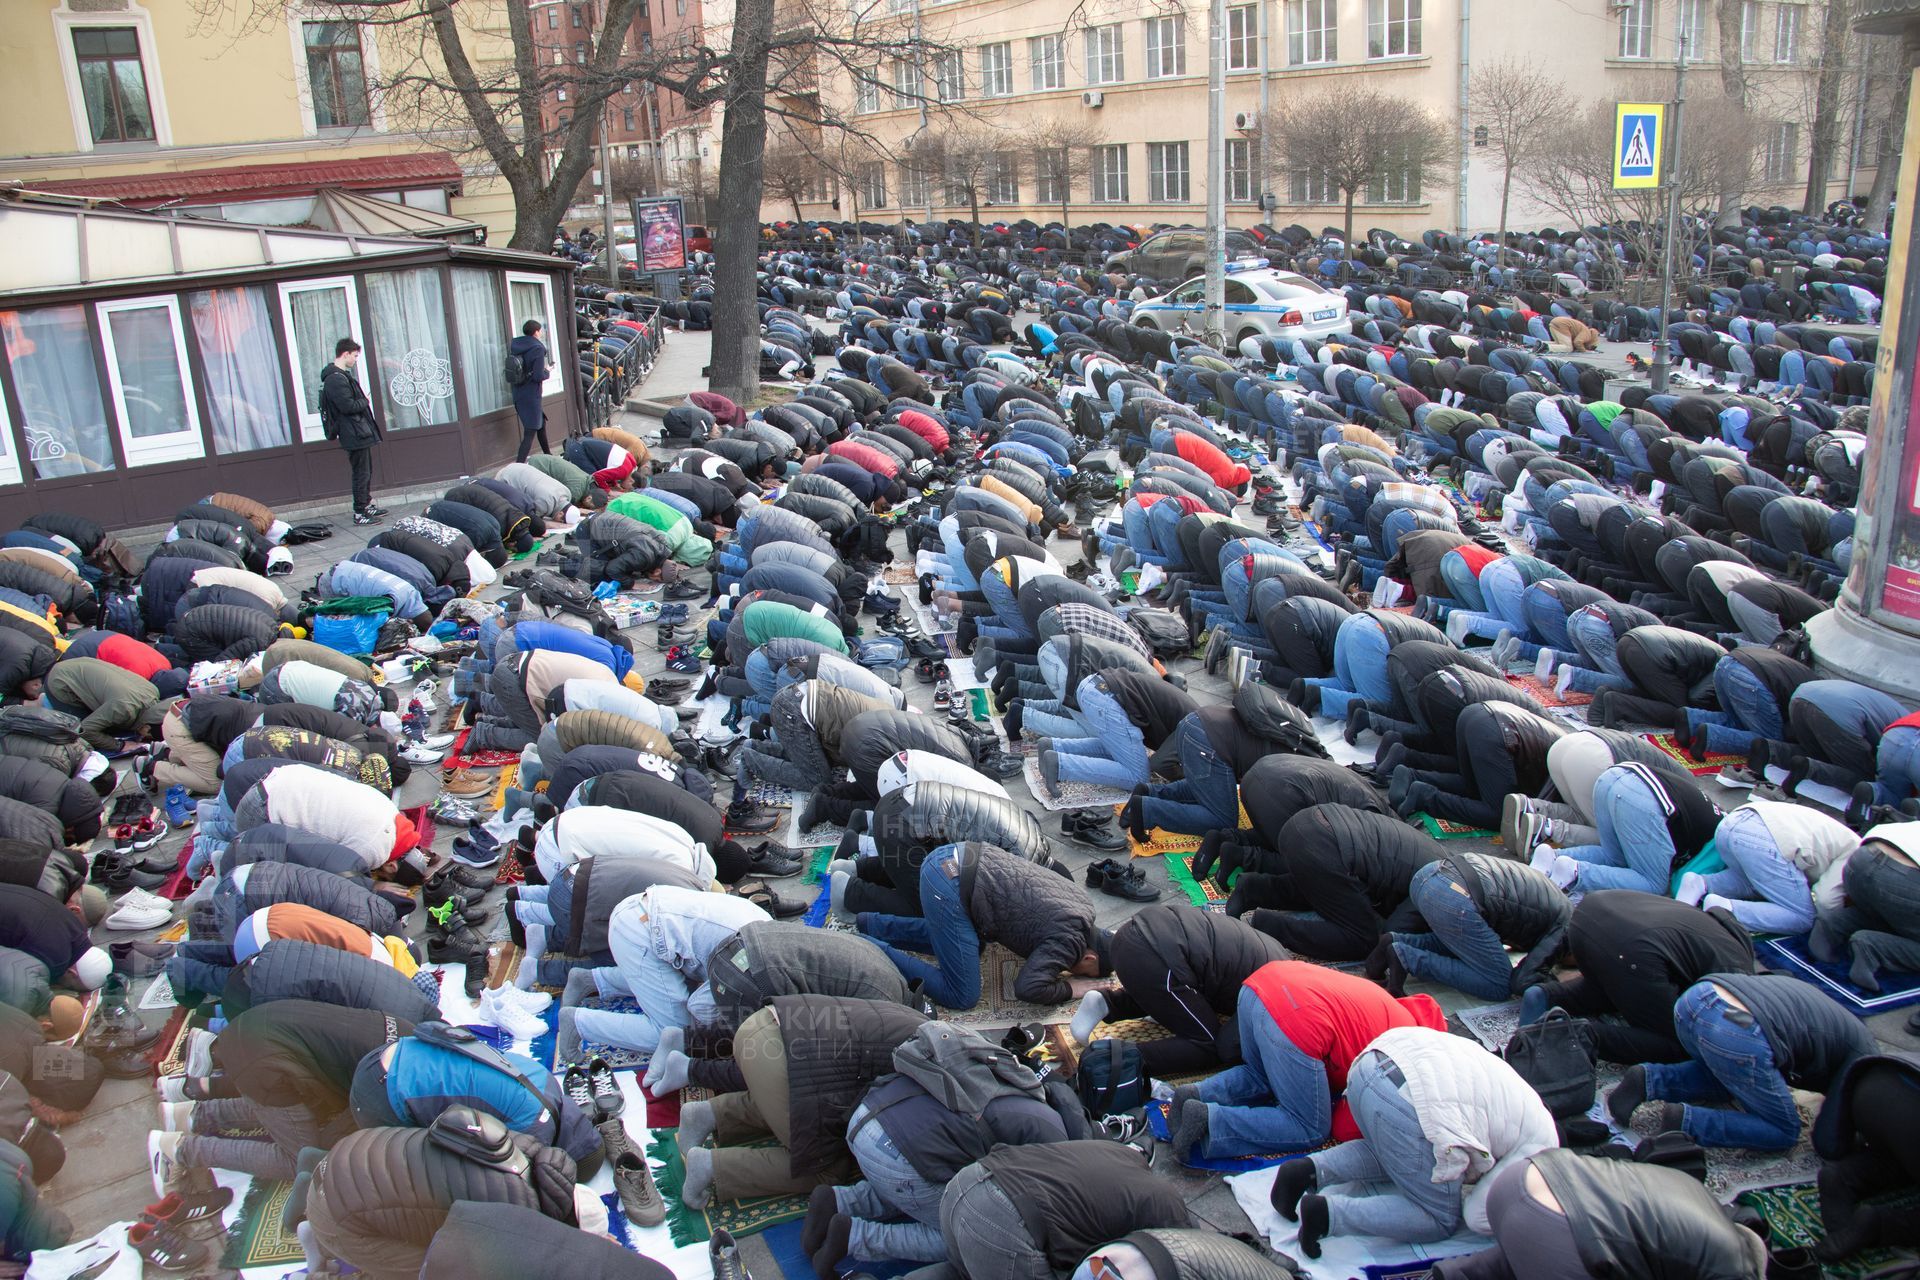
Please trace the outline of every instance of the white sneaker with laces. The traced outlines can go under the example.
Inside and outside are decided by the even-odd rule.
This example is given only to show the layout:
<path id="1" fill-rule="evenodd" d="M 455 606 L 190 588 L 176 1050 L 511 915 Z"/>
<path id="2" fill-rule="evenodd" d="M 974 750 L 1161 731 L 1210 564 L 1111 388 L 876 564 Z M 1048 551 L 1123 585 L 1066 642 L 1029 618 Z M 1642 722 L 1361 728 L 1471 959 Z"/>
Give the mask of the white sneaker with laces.
<path id="1" fill-rule="evenodd" d="M 422 710 L 430 713 L 438 709 L 440 705 L 437 699 L 438 681 L 432 677 L 426 677 L 418 681 L 413 690 L 411 697 L 420 703 Z"/>
<path id="2" fill-rule="evenodd" d="M 458 735 L 453 733 L 439 732 L 441 733 L 423 733 L 419 738 L 414 740 L 417 745 L 430 750 L 439 750 L 443 751 L 455 741 Z"/>
<path id="3" fill-rule="evenodd" d="M 148 1157 L 151 1179 L 156 1195 L 163 1198 L 168 1193 L 170 1185 L 183 1169 L 178 1157 L 178 1148 L 186 1135 L 157 1130 L 150 1132 L 148 1144 Z"/>
<path id="4" fill-rule="evenodd" d="M 102 927 L 111 930 L 137 931 L 157 928 L 167 923 L 172 917 L 171 905 L 159 905 L 137 901 L 123 900 L 116 910 L 102 921 Z"/>
<path id="5" fill-rule="evenodd" d="M 483 991 L 477 1016 L 518 1039 L 534 1040 L 548 1031 L 544 1021 L 511 1001 L 500 997 L 500 988 L 491 988 Z"/>
<path id="6" fill-rule="evenodd" d="M 216 1039 L 215 1034 L 202 1028 L 195 1028 L 189 1032 L 189 1038 L 183 1057 L 186 1078 L 205 1079 L 213 1074 L 211 1051 Z"/>
<path id="7" fill-rule="evenodd" d="M 495 989 L 498 994 L 496 999 L 510 1003 L 532 1016 L 538 1016 L 551 1006 L 553 998 L 549 993 L 536 992 L 515 986 L 503 986 Z"/>
<path id="8" fill-rule="evenodd" d="M 429 747 L 423 741 L 411 743 L 401 750 L 401 757 L 411 763 L 424 765 L 437 764 L 445 758 L 446 752 L 445 747 Z"/>

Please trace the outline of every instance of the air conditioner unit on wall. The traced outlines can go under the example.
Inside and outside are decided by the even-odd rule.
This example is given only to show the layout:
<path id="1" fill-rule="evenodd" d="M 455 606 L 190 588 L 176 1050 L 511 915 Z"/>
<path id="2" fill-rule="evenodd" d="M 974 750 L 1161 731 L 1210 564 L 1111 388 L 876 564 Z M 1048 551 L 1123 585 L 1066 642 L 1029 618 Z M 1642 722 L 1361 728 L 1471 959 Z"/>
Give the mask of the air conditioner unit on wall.
<path id="1" fill-rule="evenodd" d="M 1256 122 L 1256 117 L 1249 113 L 1243 112 L 1235 114 L 1233 126 L 1236 130 L 1244 132 L 1253 128 Z"/>
<path id="2" fill-rule="evenodd" d="M 1090 108 L 1100 108 L 1104 101 L 1104 92 L 1096 90 L 1083 92 L 1082 99 L 1083 105 Z"/>

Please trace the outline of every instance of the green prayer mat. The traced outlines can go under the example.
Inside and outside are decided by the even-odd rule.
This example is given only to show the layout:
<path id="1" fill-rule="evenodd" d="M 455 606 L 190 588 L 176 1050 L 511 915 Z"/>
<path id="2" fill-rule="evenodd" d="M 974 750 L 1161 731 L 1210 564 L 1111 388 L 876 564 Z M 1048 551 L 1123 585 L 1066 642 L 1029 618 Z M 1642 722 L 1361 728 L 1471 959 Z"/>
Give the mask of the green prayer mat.
<path id="1" fill-rule="evenodd" d="M 1475 828 L 1420 812 L 1417 816 L 1423 829 L 1436 839 L 1447 840 L 1477 838 L 1498 840 L 1499 832 L 1488 829 Z"/>
<path id="2" fill-rule="evenodd" d="M 1191 852 L 1167 853 L 1164 857 L 1164 864 L 1170 882 L 1185 895 L 1194 906 L 1209 910 L 1224 910 L 1224 904 L 1228 895 L 1217 887 L 1210 877 L 1204 881 L 1196 878 L 1192 872 L 1191 863 L 1198 850 Z"/>
<path id="3" fill-rule="evenodd" d="M 1811 1245 L 1825 1237 L 1825 1231 L 1820 1212 L 1817 1186 L 1812 1183 L 1797 1183 L 1746 1191 L 1737 1197 L 1736 1202 L 1756 1208 L 1769 1224 L 1775 1245 Z M 1911 1248 L 1878 1248 L 1864 1251 L 1838 1263 L 1822 1265 L 1823 1274 L 1833 1280 L 1861 1280 L 1892 1264 L 1913 1262 L 1920 1253 Z M 1920 1197 L 1910 1195 L 1891 1202 L 1911 1213 L 1920 1213 Z"/>
<path id="4" fill-rule="evenodd" d="M 831 845 L 822 845 L 814 848 L 808 852 L 805 870 L 802 877 L 802 882 L 811 885 L 819 884 L 823 881 L 827 867 L 837 846 Z"/>
<path id="5" fill-rule="evenodd" d="M 667 1208 L 667 1223 L 673 1243 L 678 1247 L 710 1240 L 715 1231 L 724 1229 L 738 1239 L 783 1223 L 805 1218 L 810 1196 L 803 1194 L 730 1201 L 711 1200 L 704 1210 L 689 1209 L 680 1198 L 686 1171 L 673 1130 L 657 1130 L 646 1154 L 660 1165 L 654 1171 L 655 1181 Z M 753 1145 L 774 1146 L 771 1141 Z"/>

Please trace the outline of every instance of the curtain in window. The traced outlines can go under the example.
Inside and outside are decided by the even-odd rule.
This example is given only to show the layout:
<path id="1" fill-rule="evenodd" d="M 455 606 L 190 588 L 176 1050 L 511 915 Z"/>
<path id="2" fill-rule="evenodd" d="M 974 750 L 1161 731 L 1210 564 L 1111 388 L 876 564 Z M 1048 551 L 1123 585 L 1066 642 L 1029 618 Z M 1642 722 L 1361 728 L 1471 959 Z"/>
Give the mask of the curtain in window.
<path id="1" fill-rule="evenodd" d="M 304 289 L 289 294 L 289 308 L 293 325 L 292 338 L 298 371 L 297 382 L 304 413 L 318 414 L 318 396 L 325 365 L 333 359 L 336 340 L 351 333 L 348 295 L 344 287 L 331 286 L 323 288 Z M 313 438 L 319 438 L 316 424 Z"/>
<path id="2" fill-rule="evenodd" d="M 285 446 L 291 442 L 290 416 L 268 304 L 263 288 L 247 287 L 194 292 L 189 295 L 189 312 L 195 341 L 201 353 L 215 453 L 224 455 Z"/>
<path id="3" fill-rule="evenodd" d="M 453 273 L 455 312 L 461 350 L 461 384 L 472 416 L 501 410 L 511 402 L 511 390 L 500 373 L 508 342 L 504 319 L 500 279 L 494 271 L 474 268 L 454 268 Z M 551 343 L 552 334 L 541 335 Z"/>
<path id="4" fill-rule="evenodd" d="M 378 367 L 373 374 L 384 395 L 387 429 L 401 430 L 449 422 L 455 417 L 452 365 L 440 273 L 431 267 L 404 271 L 369 273 L 365 279 L 370 304 L 373 343 L 378 353 Z"/>
<path id="5" fill-rule="evenodd" d="M 19 397 L 29 458 L 39 479 L 114 470 L 115 466 L 102 391 L 94 360 L 94 345 L 82 306 L 75 305 L 0 313 L 0 331 Z"/>

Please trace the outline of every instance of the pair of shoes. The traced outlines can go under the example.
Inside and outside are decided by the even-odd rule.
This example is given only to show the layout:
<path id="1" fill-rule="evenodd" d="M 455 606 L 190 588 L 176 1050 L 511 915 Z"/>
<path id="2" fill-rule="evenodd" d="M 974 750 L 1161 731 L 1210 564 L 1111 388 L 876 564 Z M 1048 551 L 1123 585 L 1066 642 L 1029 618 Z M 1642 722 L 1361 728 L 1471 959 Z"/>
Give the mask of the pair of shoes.
<path id="1" fill-rule="evenodd" d="M 1125 834 L 1115 830 L 1111 822 L 1111 814 L 1105 809 L 1071 810 L 1062 813 L 1061 833 L 1066 839 L 1107 852 L 1122 852 L 1130 847 Z"/>
<path id="2" fill-rule="evenodd" d="M 950 682 L 941 679 L 934 687 L 933 704 L 936 710 L 948 710 L 953 704 L 953 692 Z"/>
<path id="3" fill-rule="evenodd" d="M 495 780 L 470 769 L 450 769 L 443 772 L 440 788 L 445 795 L 466 799 L 470 799 L 490 794 L 495 786 Z"/>
<path id="4" fill-rule="evenodd" d="M 120 898 L 115 910 L 102 921 L 101 927 L 110 930 L 139 931 L 161 927 L 172 919 L 174 903 L 137 886 Z"/>
<path id="5" fill-rule="evenodd" d="M 384 516 L 370 508 L 365 511 L 356 511 L 351 519 L 356 526 L 365 526 L 379 524 Z"/>
<path id="6" fill-rule="evenodd" d="M 749 851 L 749 872 L 754 875 L 769 878 L 783 878 L 797 874 L 805 867 L 805 861 L 798 854 L 782 845 L 767 840 Z"/>
<path id="7" fill-rule="evenodd" d="M 975 763 L 975 767 L 981 772 L 1002 781 L 1010 779 L 1023 771 L 1025 766 L 1025 757 L 1014 754 L 996 744 L 984 753 Z"/>
<path id="8" fill-rule="evenodd" d="M 1146 882 L 1144 871 L 1137 867 L 1126 866 L 1112 859 L 1103 859 L 1090 864 L 1085 874 L 1087 885 L 1109 895 L 1135 902 L 1151 902 L 1160 899 L 1160 891 Z"/>
<path id="9" fill-rule="evenodd" d="M 676 677 L 657 677 L 648 681 L 646 688 L 646 696 L 658 704 L 672 706 L 679 704 L 687 698 L 692 686 L 689 680 Z"/>
<path id="10" fill-rule="evenodd" d="M 731 832 L 741 834 L 763 834 L 772 830 L 780 823 L 780 810 L 757 804 L 748 796 L 736 796 L 724 812 L 723 819 L 725 828 Z"/>
<path id="11" fill-rule="evenodd" d="M 566 1066 L 563 1077 L 563 1086 L 568 1096 L 597 1124 L 604 1124 L 619 1117 L 625 1109 L 625 1098 L 616 1081 L 613 1070 L 605 1058 L 596 1056 L 584 1063 Z"/>
<path id="12" fill-rule="evenodd" d="M 666 650 L 666 666 L 673 671 L 688 674 L 698 672 L 702 669 L 704 664 L 691 647 L 683 644 L 674 644 Z"/>

